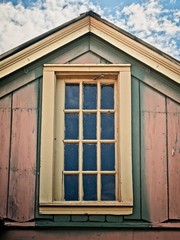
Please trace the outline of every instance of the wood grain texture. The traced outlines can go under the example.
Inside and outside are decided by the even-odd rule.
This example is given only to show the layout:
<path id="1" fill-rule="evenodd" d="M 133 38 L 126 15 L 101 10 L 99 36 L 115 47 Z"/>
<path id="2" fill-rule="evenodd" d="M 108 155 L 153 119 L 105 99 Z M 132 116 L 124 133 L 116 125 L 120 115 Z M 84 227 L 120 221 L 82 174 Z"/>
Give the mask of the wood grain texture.
<path id="1" fill-rule="evenodd" d="M 7 96 L 7 97 L 0 99 L 0 216 L 6 218 L 7 208 L 8 187 L 8 183 L 9 165 L 9 159 L 10 139 L 10 135 L 11 127 L 10 129 L 11 121 L 11 95 Z"/>
<path id="2" fill-rule="evenodd" d="M 58 230 L 52 229 L 46 230 L 48 229 L 38 230 L 26 230 L 20 229 L 22 230 L 16 230 L 6 231 L 1 234 L 1 240 L 17 240 L 21 239 L 32 240 L 45 240 L 43 239 L 59 240 L 63 239 L 64 240 L 74 239 L 78 240 L 82 240 L 86 239 L 91 240 L 125 240 L 123 239 L 130 240 L 179 240 L 180 238 L 180 231 L 174 230 L 166 230 L 162 231 L 158 230 L 145 230 L 147 231 L 139 230 L 109 230 L 105 229 L 99 230 L 96 229 L 86 230 L 79 229 L 75 230 Z"/>
<path id="3" fill-rule="evenodd" d="M 141 84 L 141 175 L 142 197 L 142 219 L 155 223 L 162 222 L 168 219 L 168 210 L 167 187 L 167 161 L 166 138 L 166 124 L 165 101 L 165 97 L 157 92 L 146 86 Z"/>
<path id="4" fill-rule="evenodd" d="M 25 222 L 34 218 L 35 185 L 36 165 L 36 152 L 37 130 L 37 82 L 33 82 L 33 83 L 26 86 L 15 92 L 14 92 L 13 96 L 12 131 L 10 167 L 10 175 L 8 207 L 8 218 L 21 222 Z"/>
<path id="5" fill-rule="evenodd" d="M 169 191 L 169 218 L 172 219 L 180 219 L 180 104 L 177 103 L 169 99 L 167 99 L 167 111 L 168 133 L 168 169 Z"/>

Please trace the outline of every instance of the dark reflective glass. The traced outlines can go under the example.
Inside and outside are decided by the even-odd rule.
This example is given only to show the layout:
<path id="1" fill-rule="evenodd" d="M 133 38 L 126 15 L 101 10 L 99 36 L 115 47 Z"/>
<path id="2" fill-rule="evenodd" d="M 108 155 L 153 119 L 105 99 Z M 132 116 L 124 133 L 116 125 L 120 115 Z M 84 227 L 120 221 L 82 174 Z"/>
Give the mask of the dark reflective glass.
<path id="1" fill-rule="evenodd" d="M 78 109 L 79 107 L 79 84 L 66 84 L 65 89 L 65 109 Z"/>
<path id="2" fill-rule="evenodd" d="M 97 155 L 96 150 L 97 152 L 96 148 L 96 144 L 83 144 L 83 170 L 85 171 L 90 170 L 92 171 L 97 169 L 97 165 L 96 161 Z"/>
<path id="3" fill-rule="evenodd" d="M 101 170 L 104 171 L 113 171 L 115 168 L 115 148 L 114 144 L 101 144 Z"/>
<path id="4" fill-rule="evenodd" d="M 66 114 L 65 115 L 65 139 L 78 139 L 79 135 L 79 115 L 76 113 L 68 113 Z"/>
<path id="5" fill-rule="evenodd" d="M 101 109 L 114 109 L 114 85 L 112 84 L 108 84 L 110 85 L 101 85 Z"/>
<path id="6" fill-rule="evenodd" d="M 97 85 L 95 84 L 84 84 L 83 87 L 83 109 L 96 109 L 97 105 Z"/>
<path id="7" fill-rule="evenodd" d="M 115 200 L 115 176 L 113 175 L 107 175 L 103 174 L 102 176 L 101 174 L 101 200 L 108 201 Z"/>
<path id="8" fill-rule="evenodd" d="M 64 178 L 64 183 L 65 195 L 64 197 L 66 201 L 74 201 L 78 200 L 78 175 L 65 175 Z"/>
<path id="9" fill-rule="evenodd" d="M 64 170 L 67 171 L 77 171 L 78 169 L 78 144 L 65 144 L 64 149 Z"/>
<path id="10" fill-rule="evenodd" d="M 83 114 L 83 138 L 86 139 L 96 139 L 96 114 L 90 113 L 92 114 L 88 113 L 84 113 L 86 114 Z"/>
<path id="11" fill-rule="evenodd" d="M 112 113 L 102 113 L 101 116 L 101 139 L 114 139 L 114 114 Z"/>
<path id="12" fill-rule="evenodd" d="M 97 200 L 97 176 L 95 175 L 83 175 L 83 184 L 84 196 L 84 200 L 89 201 Z"/>

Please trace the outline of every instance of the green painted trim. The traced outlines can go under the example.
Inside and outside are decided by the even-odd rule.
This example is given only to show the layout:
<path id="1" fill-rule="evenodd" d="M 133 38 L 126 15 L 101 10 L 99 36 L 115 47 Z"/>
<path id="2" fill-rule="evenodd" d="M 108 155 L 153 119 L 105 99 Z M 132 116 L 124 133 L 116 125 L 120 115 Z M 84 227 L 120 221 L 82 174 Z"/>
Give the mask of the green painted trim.
<path id="1" fill-rule="evenodd" d="M 140 163 L 140 145 L 141 147 L 140 140 L 140 84 L 139 82 L 136 78 L 132 77 L 132 105 L 132 159 L 133 179 L 133 195 L 134 199 L 133 210 L 133 214 L 128 216 L 124 216 L 124 219 L 140 219 L 141 217 L 141 192 L 140 173 L 141 173 L 140 168 L 141 164 Z"/>
<path id="2" fill-rule="evenodd" d="M 119 223 L 101 222 L 61 222 L 43 221 L 36 221 L 36 226 L 41 227 L 81 227 L 85 228 L 90 227 L 97 227 L 114 228 L 147 228 L 151 227 L 151 225 L 150 223 L 140 222 L 135 222 Z"/>

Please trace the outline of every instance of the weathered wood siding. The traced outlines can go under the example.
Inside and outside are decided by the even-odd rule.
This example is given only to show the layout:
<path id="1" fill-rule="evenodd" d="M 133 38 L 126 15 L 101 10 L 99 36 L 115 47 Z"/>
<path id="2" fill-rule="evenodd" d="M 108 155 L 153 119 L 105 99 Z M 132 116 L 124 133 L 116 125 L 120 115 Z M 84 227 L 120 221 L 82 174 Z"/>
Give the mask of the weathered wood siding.
<path id="1" fill-rule="evenodd" d="M 9 165 L 10 149 L 11 129 L 11 95 L 0 100 L 0 216 L 5 217 L 3 218 L 7 217 L 7 209 L 8 189 L 9 183 L 8 179 L 9 171 Z"/>
<path id="2" fill-rule="evenodd" d="M 166 130 L 166 113 L 165 96 L 164 96 L 141 83 L 141 145 L 141 168 L 142 206 L 142 219 L 152 222 L 162 222 L 168 220 L 168 198 L 167 171 L 167 150 L 166 143 L 167 139 Z"/>
<path id="3" fill-rule="evenodd" d="M 180 87 L 164 77 L 158 74 L 126 54 L 114 48 L 109 44 L 93 36 L 87 36 L 50 54 L 39 61 L 28 66 L 24 75 L 24 69 L 2 80 L 0 88 L 0 184 L 0 214 L 9 221 L 26 222 L 30 220 L 40 226 L 64 226 L 125 227 L 147 227 L 151 226 L 160 227 L 177 227 L 180 219 L 180 147 Z M 40 126 L 41 118 L 41 105 L 39 101 L 41 94 L 42 71 L 44 63 L 66 63 L 70 64 L 77 63 L 132 63 L 132 133 L 133 167 L 134 210 L 131 216 L 109 216 L 55 215 L 39 215 L 38 211 L 39 163 Z M 128 239 L 147 239 L 151 237 L 161 239 L 178 239 L 179 232 L 151 232 L 133 231 L 129 230 L 103 234 L 91 233 L 88 239 L 116 239 L 122 237 Z M 54 239 L 58 236 L 69 239 L 72 233 L 54 234 Z M 27 239 L 38 234 L 43 238 L 45 233 L 29 232 Z M 84 231 L 84 235 L 77 235 L 78 239 L 87 238 L 88 233 Z M 16 232 L 17 240 L 20 233 Z"/>
<path id="4" fill-rule="evenodd" d="M 180 221 L 180 104 L 178 104 L 170 99 L 168 99 L 167 102 L 167 119 L 168 149 L 167 148 L 168 154 L 168 171 L 169 191 L 169 218 L 172 219 L 179 219 Z"/>
<path id="5" fill-rule="evenodd" d="M 21 88 L 13 92 L 5 98 L 0 99 L 0 124 L 1 128 L 0 135 L 0 149 L 1 151 L 0 158 L 2 166 L 0 170 L 3 173 L 0 175 L 1 181 L 1 185 L 0 196 L 2 196 L 0 203 L 0 213 L 4 218 L 8 218 L 20 222 L 28 221 L 34 218 L 35 192 L 36 161 L 37 135 L 37 86 L 38 82 L 36 81 Z"/>
<path id="6" fill-rule="evenodd" d="M 151 231 L 146 229 L 146 231 L 140 230 L 129 230 L 129 231 L 122 229 L 124 230 L 96 230 L 98 229 L 92 230 L 78 230 L 80 229 L 68 231 L 66 230 L 45 230 L 45 229 L 40 231 L 30 230 L 14 230 L 7 232 L 2 233 L 1 238 L 1 240 L 5 240 L 9 239 L 14 240 L 24 239 L 29 240 L 45 240 L 43 239 L 59 240 L 63 239 L 64 240 L 76 239 L 77 240 L 85 240 L 83 239 L 94 240 L 96 239 L 101 240 L 110 240 L 108 239 L 115 240 L 156 240 L 154 239 L 161 240 L 179 240 L 180 235 L 178 231 L 171 230 L 167 231 L 168 230 L 160 231 L 159 230 Z"/>

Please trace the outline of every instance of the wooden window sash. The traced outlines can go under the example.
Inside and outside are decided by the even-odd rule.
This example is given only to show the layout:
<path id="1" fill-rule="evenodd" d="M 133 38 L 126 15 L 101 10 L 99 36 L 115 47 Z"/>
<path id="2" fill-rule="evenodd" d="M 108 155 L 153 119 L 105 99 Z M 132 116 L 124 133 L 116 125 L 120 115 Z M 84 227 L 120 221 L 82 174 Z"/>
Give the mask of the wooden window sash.
<path id="1" fill-rule="evenodd" d="M 118 78 L 117 81 L 118 88 L 115 83 L 115 86 L 114 92 L 118 94 L 115 98 L 115 107 L 121 111 L 116 114 L 116 110 L 103 110 L 104 113 L 110 111 L 115 113 L 115 122 L 124 123 L 119 125 L 119 136 L 117 140 L 116 130 L 115 133 L 115 140 L 111 141 L 118 145 L 115 149 L 115 160 L 119 170 L 119 174 L 115 174 L 117 184 L 117 177 L 118 179 L 119 185 L 116 189 L 116 194 L 118 201 L 113 201 L 114 204 L 119 206 L 119 213 L 128 214 L 132 211 L 133 200 L 132 193 L 132 174 L 131 139 L 131 84 L 130 65 L 81 65 L 83 66 L 75 65 L 71 67 L 66 65 L 48 65 L 44 67 L 43 88 L 43 94 L 42 115 L 44 120 L 42 121 L 41 150 L 40 190 L 40 212 L 45 214 L 50 211 L 51 207 L 56 205 L 56 211 L 54 208 L 55 215 L 62 212 L 65 213 L 69 211 L 68 203 L 64 201 L 56 201 L 56 199 L 63 199 L 62 192 L 63 191 L 57 190 L 57 182 L 56 178 L 53 178 L 53 174 L 57 174 L 55 165 L 58 164 L 54 158 L 54 139 L 56 136 L 54 129 L 54 122 L 58 120 L 55 113 L 55 104 L 56 94 L 61 96 L 61 100 L 64 97 L 61 90 L 61 94 L 56 92 L 55 90 L 60 81 L 59 80 L 63 74 L 68 77 L 68 75 L 78 75 L 77 78 L 81 78 L 85 75 L 88 76 L 93 76 L 93 82 L 92 79 L 88 80 L 88 81 L 93 83 L 95 78 L 101 73 L 107 74 L 109 71 L 111 76 L 116 76 L 113 78 Z M 109 211 L 106 207 L 110 206 L 113 214 L 116 214 L 115 208 L 111 205 L 110 201 L 105 202 L 101 201 L 105 209 L 99 209 L 99 213 L 102 214 Z M 77 202 L 83 202 L 85 206 L 90 207 L 87 211 L 93 214 L 95 208 L 90 208 L 91 204 L 81 200 Z M 98 106 L 97 112 L 97 129 L 100 129 L 100 111 Z M 97 162 L 100 166 L 100 151 L 97 146 Z M 115 81 L 106 80 L 98 80 L 99 87 L 98 91 L 100 91 L 100 84 L 108 81 L 108 83 Z M 124 139 L 125 128 L 124 130 L 125 123 L 130 127 L 128 131 Z M 97 145 L 103 142 L 109 143 L 109 140 L 105 140 L 97 139 Z M 49 120 L 47 115 L 52 114 L 49 130 L 46 129 L 49 124 Z M 91 143 L 95 141 L 81 139 L 81 146 L 84 142 Z M 69 80 L 66 77 L 65 82 L 78 82 L 73 79 Z M 75 143 L 77 140 L 64 140 L 63 145 L 69 141 Z M 90 112 L 80 108 L 81 115 L 85 112 Z M 82 134 L 82 123 L 79 127 L 79 133 Z M 63 163 L 59 163 L 59 167 L 64 170 Z M 128 168 L 128 173 L 123 172 L 124 167 Z M 101 198 L 100 187 L 99 188 L 98 200 Z M 83 83 L 82 78 L 80 80 L 81 89 Z M 98 94 L 98 99 L 100 107 L 100 95 Z M 79 211 L 83 213 L 83 207 L 79 210 L 73 212 Z M 67 203 L 67 207 L 61 209 L 61 205 L 66 206 Z M 65 83 L 60 87 L 64 90 Z M 95 201 L 98 206 L 100 201 Z M 52 83 L 54 78 L 53 86 L 49 87 Z M 64 112 L 72 111 L 66 109 Z M 118 161 L 117 155 L 121 157 Z M 97 138 L 100 134 L 97 131 Z M 47 156 L 51 157 L 47 161 Z M 118 97 L 118 106 L 116 101 Z M 72 201 L 71 203 L 72 207 L 74 204 Z M 98 180 L 98 184 L 100 184 L 100 180 Z M 123 158 L 126 154 L 126 159 Z M 79 195 L 82 196 L 82 191 Z M 52 144 L 50 140 L 53 139 Z M 125 139 L 124 143 L 121 141 Z M 48 146 L 47 142 L 51 144 Z M 101 172 L 99 172 L 100 177 Z"/>

